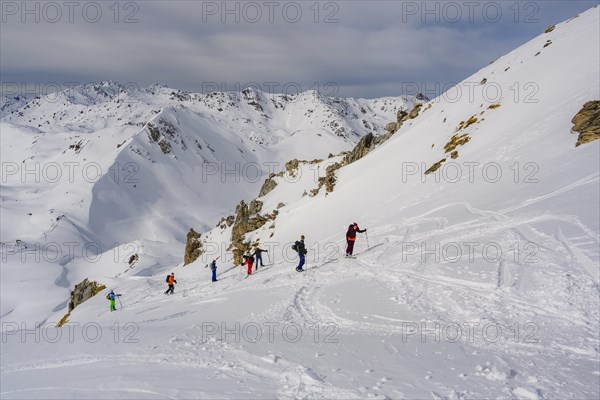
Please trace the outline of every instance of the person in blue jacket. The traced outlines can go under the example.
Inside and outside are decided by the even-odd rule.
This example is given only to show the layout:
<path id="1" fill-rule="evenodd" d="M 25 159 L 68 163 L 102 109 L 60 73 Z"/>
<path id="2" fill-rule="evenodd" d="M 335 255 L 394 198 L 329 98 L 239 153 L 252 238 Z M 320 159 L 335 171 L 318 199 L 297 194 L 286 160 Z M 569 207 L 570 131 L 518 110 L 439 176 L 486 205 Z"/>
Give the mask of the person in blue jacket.
<path id="1" fill-rule="evenodd" d="M 111 312 L 116 310 L 116 303 L 115 305 L 116 298 L 121 296 L 121 294 L 115 294 L 113 290 L 111 290 L 110 293 L 108 293 L 106 297 L 110 302 L 110 310 Z"/>

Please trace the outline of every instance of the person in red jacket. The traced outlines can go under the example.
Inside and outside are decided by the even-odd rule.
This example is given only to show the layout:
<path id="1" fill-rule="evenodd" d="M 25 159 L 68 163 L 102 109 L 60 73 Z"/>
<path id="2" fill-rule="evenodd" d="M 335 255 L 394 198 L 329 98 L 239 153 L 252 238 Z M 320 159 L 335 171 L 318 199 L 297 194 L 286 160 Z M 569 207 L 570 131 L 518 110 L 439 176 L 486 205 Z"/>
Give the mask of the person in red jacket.
<path id="1" fill-rule="evenodd" d="M 244 256 L 245 261 L 243 262 L 242 266 L 245 265 L 249 266 L 248 267 L 247 274 L 248 276 L 252 275 L 252 270 L 254 261 L 254 257 L 252 256 Z"/>
<path id="2" fill-rule="evenodd" d="M 356 239 L 356 232 L 363 233 L 367 231 L 366 229 L 361 230 L 358 226 L 356 222 L 354 222 L 354 223 L 350 225 L 346 234 L 347 246 L 346 253 L 346 257 L 351 257 L 353 253 L 353 250 Z"/>

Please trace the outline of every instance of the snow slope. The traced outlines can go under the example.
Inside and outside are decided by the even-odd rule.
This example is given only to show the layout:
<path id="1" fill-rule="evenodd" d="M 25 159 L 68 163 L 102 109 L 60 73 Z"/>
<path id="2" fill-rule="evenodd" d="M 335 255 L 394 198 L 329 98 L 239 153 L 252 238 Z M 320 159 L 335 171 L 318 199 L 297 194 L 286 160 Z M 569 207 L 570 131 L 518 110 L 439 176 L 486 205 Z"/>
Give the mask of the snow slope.
<path id="1" fill-rule="evenodd" d="M 415 99 L 407 97 L 372 99 L 327 98 L 314 91 L 293 95 L 268 94 L 251 89 L 238 93 L 188 93 L 156 85 L 141 90 L 112 82 L 104 82 L 96 85 L 81 85 L 34 99 L 4 98 L 0 107 L 0 129 L 2 133 L 2 201 L 0 208 L 2 223 L 0 234 L 2 245 L 2 302 L 0 314 L 25 321 L 42 321 L 58 309 L 63 310 L 71 288 L 78 283 L 77 259 L 97 264 L 102 262 L 101 253 L 115 253 L 108 260 L 122 262 L 132 254 L 120 254 L 121 247 L 141 239 L 174 245 L 180 255 L 190 227 L 206 231 L 242 199 L 255 196 L 268 172 L 281 170 L 287 159 L 323 157 L 349 149 L 368 131 L 383 133 L 382 126 L 395 119 L 397 110 L 412 107 Z M 48 292 L 47 296 L 23 304 L 18 294 L 28 290 Z"/>
<path id="2" fill-rule="evenodd" d="M 468 78 L 460 87 L 467 91 L 469 82 L 476 82 L 472 95 L 443 96 L 426 104 L 418 117 L 405 125 L 391 139 L 361 159 L 339 170 L 334 192 L 302 197 L 302 193 L 316 187 L 314 170 L 304 165 L 299 182 L 282 180 L 263 200 L 267 211 L 284 201 L 275 221 L 245 237 L 269 248 L 268 265 L 246 279 L 243 269 L 231 265 L 229 252 L 220 255 L 218 283 L 212 283 L 205 264 L 228 247 L 229 231 L 218 228 L 204 234 L 207 254 L 185 268 L 164 244 L 144 241 L 139 264 L 115 278 L 118 268 L 112 262 L 102 280 L 122 294 L 123 309 L 109 314 L 105 298 L 96 295 L 72 313 L 73 341 L 65 336 L 51 344 L 55 330 L 40 331 L 41 341 L 7 324 L 2 352 L 2 396 L 8 398 L 78 398 L 101 392 L 103 396 L 130 398 L 273 398 L 594 399 L 600 397 L 600 306 L 598 286 L 600 253 L 599 140 L 576 148 L 570 121 L 586 101 L 600 99 L 600 18 L 598 6 L 540 36 Z M 353 220 L 368 228 L 369 249 L 365 235 L 359 235 L 354 259 L 343 258 L 345 229 Z M 306 273 L 298 274 L 293 269 L 295 258 L 289 244 L 304 233 L 309 251 Z M 471 140 L 456 147 L 459 156 L 452 160 L 444 148 L 454 135 L 468 134 Z M 164 275 L 174 271 L 179 282 L 174 297 L 164 297 Z M 446 157 L 438 172 L 424 175 L 426 170 Z M 90 265 L 90 274 L 100 274 L 101 265 Z M 59 308 L 49 319 L 55 321 L 65 312 Z M 96 330 L 103 336 L 92 344 Z M 490 99 L 492 89 L 502 93 Z"/>

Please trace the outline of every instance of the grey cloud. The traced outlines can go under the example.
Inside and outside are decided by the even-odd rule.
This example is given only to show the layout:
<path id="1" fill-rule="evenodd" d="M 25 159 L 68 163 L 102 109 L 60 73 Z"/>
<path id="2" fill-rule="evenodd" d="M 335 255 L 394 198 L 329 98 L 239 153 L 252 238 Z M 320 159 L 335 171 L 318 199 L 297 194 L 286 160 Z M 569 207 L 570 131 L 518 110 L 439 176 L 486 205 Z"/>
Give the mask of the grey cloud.
<path id="1" fill-rule="evenodd" d="M 0 39 L 0 68 L 3 82 L 94 81 L 110 79 L 144 86 L 157 82 L 181 89 L 201 90 L 205 82 L 221 83 L 228 90 L 235 89 L 235 83 L 298 82 L 304 90 L 314 88 L 315 82 L 321 86 L 334 81 L 340 88 L 339 95 L 362 97 L 398 95 L 403 82 L 446 83 L 462 80 L 489 62 L 540 33 L 547 25 L 563 20 L 596 4 L 588 1 L 564 1 L 538 2 L 537 24 L 516 24 L 509 13 L 498 23 L 492 24 L 478 17 L 474 23 L 463 21 L 459 23 L 422 23 L 418 16 L 402 21 L 403 2 L 366 1 L 337 2 L 339 9 L 335 16 L 340 22 L 335 24 L 314 23 L 310 8 L 313 2 L 301 3 L 305 14 L 298 24 L 290 24 L 277 14 L 274 22 L 242 23 L 222 23 L 219 16 L 202 17 L 202 2 L 139 2 L 138 23 L 115 23 L 108 17 L 93 25 L 80 19 L 73 23 L 21 23 L 13 18 L 2 24 Z M 324 10 L 327 2 L 322 2 L 320 20 L 333 9 Z M 511 5 L 502 2 L 505 11 Z M 120 18 L 128 14 L 122 10 Z"/>

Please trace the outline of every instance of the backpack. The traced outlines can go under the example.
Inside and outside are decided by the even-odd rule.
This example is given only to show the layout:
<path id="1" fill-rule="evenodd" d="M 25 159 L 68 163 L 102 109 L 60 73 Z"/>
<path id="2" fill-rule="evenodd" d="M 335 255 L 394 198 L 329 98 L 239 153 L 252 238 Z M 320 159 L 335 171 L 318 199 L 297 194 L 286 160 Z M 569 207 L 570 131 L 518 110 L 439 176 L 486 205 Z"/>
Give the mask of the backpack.
<path id="1" fill-rule="evenodd" d="M 110 294 L 109 292 L 106 296 L 106 299 L 109 300 L 110 300 Z"/>
<path id="2" fill-rule="evenodd" d="M 254 258 L 255 257 L 252 256 L 248 257 L 250 265 L 251 264 L 255 263 L 254 262 Z"/>
<path id="3" fill-rule="evenodd" d="M 166 283 L 170 282 L 169 281 L 170 275 L 167 275 L 166 279 Z"/>
<path id="4" fill-rule="evenodd" d="M 295 242 L 292 246 L 292 250 L 293 250 L 297 252 L 298 250 L 298 246 L 297 248 L 298 242 Z"/>

